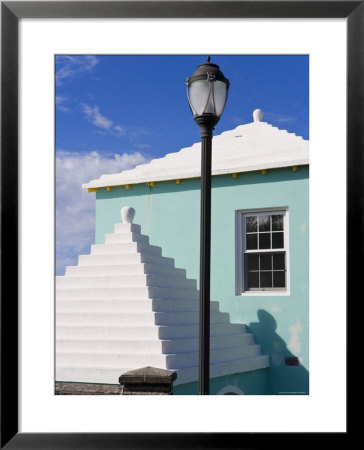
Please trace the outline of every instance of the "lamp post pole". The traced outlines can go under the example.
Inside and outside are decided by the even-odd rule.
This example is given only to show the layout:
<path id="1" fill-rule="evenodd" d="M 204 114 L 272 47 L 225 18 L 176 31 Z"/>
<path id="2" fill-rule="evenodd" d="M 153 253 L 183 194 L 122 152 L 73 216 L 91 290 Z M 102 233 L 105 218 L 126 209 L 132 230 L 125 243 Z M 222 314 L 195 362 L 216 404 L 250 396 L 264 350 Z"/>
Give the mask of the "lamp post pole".
<path id="1" fill-rule="evenodd" d="M 195 122 L 199 125 L 201 132 L 201 208 L 200 231 L 200 303 L 199 326 L 199 395 L 209 395 L 210 361 L 210 285 L 211 239 L 211 174 L 212 140 L 214 127 L 218 122 L 226 104 L 229 82 L 224 76 L 217 65 L 210 63 L 209 56 L 207 62 L 199 66 L 193 75 L 187 79 L 187 94 L 190 106 Z"/>
<path id="2" fill-rule="evenodd" d="M 199 321 L 200 325 L 199 334 L 199 395 L 209 395 L 209 377 L 210 347 L 210 283 L 211 239 L 211 170 L 212 142 L 213 126 L 209 125 L 205 125 L 201 130 L 201 207 L 200 230 L 200 306 Z"/>

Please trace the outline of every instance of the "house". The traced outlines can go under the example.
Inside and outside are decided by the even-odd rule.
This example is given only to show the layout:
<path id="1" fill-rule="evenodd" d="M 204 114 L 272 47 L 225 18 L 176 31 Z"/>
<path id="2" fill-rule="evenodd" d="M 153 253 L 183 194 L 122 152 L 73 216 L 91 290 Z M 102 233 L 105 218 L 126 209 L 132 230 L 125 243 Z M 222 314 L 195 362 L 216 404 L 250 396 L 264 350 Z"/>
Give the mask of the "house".
<path id="1" fill-rule="evenodd" d="M 212 162 L 211 297 L 212 304 L 210 394 L 309 394 L 309 268 L 308 264 L 309 176 L 308 141 L 262 121 L 262 110 L 254 110 L 252 122 L 214 136 Z M 197 393 L 196 343 L 198 286 L 193 281 L 199 279 L 200 175 L 200 142 L 189 147 L 118 174 L 105 175 L 84 185 L 89 192 L 96 192 L 96 214 L 95 245 L 88 256 L 80 257 L 79 265 L 96 264 L 98 251 L 100 256 L 98 261 L 111 266 L 113 255 L 105 256 L 105 245 L 115 243 L 115 252 L 125 252 L 127 247 L 119 242 L 138 242 L 127 251 L 141 255 L 137 263 L 161 265 L 161 257 L 174 262 L 168 270 L 149 282 L 147 276 L 141 282 L 151 302 L 156 302 L 152 320 L 158 327 L 158 315 L 172 308 L 159 325 L 194 325 L 191 336 L 174 334 L 168 327 L 159 327 L 158 338 L 161 342 L 156 351 L 162 358 L 156 358 L 154 363 L 167 364 L 165 368 L 180 369 L 174 388 L 175 395 Z M 77 350 L 82 351 L 84 343 L 74 343 L 75 347 L 63 347 L 64 340 L 75 341 L 66 328 L 72 320 L 69 313 L 68 319 L 56 316 L 59 326 L 58 380 L 72 381 L 66 366 L 72 365 L 72 359 L 66 359 Z M 57 300 L 68 299 L 74 301 L 76 310 L 81 307 L 71 289 L 84 269 L 69 267 L 66 276 L 57 279 Z M 120 224 L 120 209 L 130 206 L 136 211 L 134 223 Z M 88 273 L 89 282 L 94 277 L 87 294 L 94 295 L 99 267 Z M 179 299 L 179 306 L 158 302 L 152 299 L 162 296 Z M 91 328 L 82 313 L 76 334 L 82 335 L 82 327 Z M 98 382 L 96 378 L 80 380 L 79 370 L 74 381 Z M 147 252 L 151 259 L 143 262 L 143 252 Z M 160 333 L 162 329 L 172 333 L 163 337 Z M 139 297 L 135 287 L 129 294 Z M 83 356 L 78 355 L 76 365 L 81 363 Z M 86 367 L 88 359 L 93 361 L 90 355 L 84 357 Z M 128 359 L 144 365 L 144 360 Z M 111 321 L 115 326 L 118 322 L 115 317 Z M 98 310 L 100 320 L 106 320 Z M 105 366 L 110 366 L 104 354 Z M 97 339 L 94 328 L 90 333 Z"/>

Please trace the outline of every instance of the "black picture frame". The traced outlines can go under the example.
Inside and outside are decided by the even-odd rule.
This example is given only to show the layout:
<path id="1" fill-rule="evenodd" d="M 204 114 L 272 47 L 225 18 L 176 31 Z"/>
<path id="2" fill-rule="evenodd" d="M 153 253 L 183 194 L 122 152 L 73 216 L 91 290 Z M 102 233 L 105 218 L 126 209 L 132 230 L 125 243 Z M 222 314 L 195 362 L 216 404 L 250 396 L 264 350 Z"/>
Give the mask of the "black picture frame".
<path id="1" fill-rule="evenodd" d="M 74 1 L 37 1 L 1 1 L 1 238 L 1 448 L 12 449 L 130 449 L 148 448 L 155 449 L 209 448 L 213 449 L 240 448 L 271 448 L 271 440 L 279 438 L 282 446 L 297 444 L 297 437 L 287 433 L 108 433 L 18 433 L 18 281 L 18 181 L 18 20 L 24 18 L 225 18 L 347 18 L 347 194 L 347 306 L 361 290 L 358 284 L 363 275 L 363 198 L 364 100 L 364 1 L 238 1 Z M 320 445 L 321 441 L 327 442 L 327 434 L 315 433 L 315 444 Z M 348 424 L 347 433 L 336 433 L 335 440 L 348 439 L 350 429 Z M 313 436 L 305 432 L 300 438 L 300 445 Z"/>

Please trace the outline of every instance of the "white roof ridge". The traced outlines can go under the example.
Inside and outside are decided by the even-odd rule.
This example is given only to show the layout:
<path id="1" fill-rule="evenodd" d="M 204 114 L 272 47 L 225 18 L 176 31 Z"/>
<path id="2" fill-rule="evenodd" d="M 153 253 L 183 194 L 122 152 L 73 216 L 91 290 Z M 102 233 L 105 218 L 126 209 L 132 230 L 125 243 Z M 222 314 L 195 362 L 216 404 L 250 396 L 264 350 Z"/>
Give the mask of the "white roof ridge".
<path id="1" fill-rule="evenodd" d="M 213 143 L 212 174 L 218 174 L 260 170 L 262 166 L 262 158 L 265 159 L 264 165 L 265 169 L 307 164 L 309 160 L 309 141 L 296 134 L 261 121 L 256 121 L 239 125 L 233 129 L 224 131 L 213 137 Z M 105 174 L 83 185 L 82 188 L 95 188 L 131 184 L 137 184 L 147 182 L 200 177 L 200 159 L 201 143 L 197 142 L 188 147 L 183 147 L 179 151 L 169 153 L 162 157 L 156 158 L 147 163 L 138 165 L 132 169 L 113 174 Z"/>

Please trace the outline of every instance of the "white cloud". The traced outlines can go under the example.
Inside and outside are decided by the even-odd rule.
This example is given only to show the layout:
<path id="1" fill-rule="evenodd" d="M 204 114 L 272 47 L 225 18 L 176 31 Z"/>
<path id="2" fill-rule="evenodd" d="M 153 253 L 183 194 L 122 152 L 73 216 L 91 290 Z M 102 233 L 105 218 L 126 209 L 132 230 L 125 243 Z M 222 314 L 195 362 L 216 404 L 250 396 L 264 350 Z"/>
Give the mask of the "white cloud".
<path id="1" fill-rule="evenodd" d="M 56 105 L 63 103 L 65 101 L 65 97 L 61 96 L 56 96 L 55 101 L 56 101 Z"/>
<path id="2" fill-rule="evenodd" d="M 113 125 L 112 121 L 101 114 L 98 106 L 92 106 L 83 103 L 81 106 L 84 114 L 86 118 L 90 121 L 97 127 L 102 128 L 108 130 L 110 130 Z"/>
<path id="3" fill-rule="evenodd" d="M 77 265 L 77 258 L 79 254 L 89 253 L 90 245 L 94 242 L 95 212 L 95 195 L 89 193 L 80 186 L 85 183 L 104 174 L 115 173 L 132 168 L 138 164 L 146 163 L 148 159 L 138 152 L 127 154 L 102 154 L 96 151 L 85 153 L 80 153 L 64 151 L 56 151 L 56 273 L 63 276 L 65 265 Z"/>
<path id="4" fill-rule="evenodd" d="M 56 108 L 64 112 L 69 112 L 69 108 L 63 104 L 67 102 L 67 98 L 63 96 L 56 96 L 55 100 Z"/>
<path id="5" fill-rule="evenodd" d="M 246 120 L 243 120 L 245 119 L 239 116 L 231 116 L 230 118 L 231 122 L 235 125 L 237 124 L 240 125 L 246 123 Z"/>
<path id="6" fill-rule="evenodd" d="M 96 56 L 87 55 L 83 56 L 79 55 L 60 55 L 56 57 L 56 85 L 62 85 L 66 79 L 74 77 L 78 75 L 83 72 L 90 71 L 98 64 L 98 60 Z"/>
<path id="7" fill-rule="evenodd" d="M 91 105 L 84 103 L 80 103 L 81 108 L 85 118 L 90 121 L 93 125 L 102 130 L 98 130 L 97 133 L 104 134 L 106 132 L 114 136 L 121 137 L 121 136 L 126 137 L 131 141 L 138 140 L 141 136 L 149 135 L 149 130 L 144 127 L 122 126 L 119 124 L 117 124 L 110 119 L 101 114 L 99 107 L 96 105 L 91 106 Z"/>
<path id="8" fill-rule="evenodd" d="M 271 112 L 263 113 L 266 120 L 270 123 L 274 122 L 276 123 L 283 124 L 297 121 L 297 117 L 296 116 L 292 116 L 281 114 Z"/>
<path id="9" fill-rule="evenodd" d="M 117 135 L 122 136 L 126 135 L 125 134 L 125 132 L 124 128 L 118 125 L 114 126 L 113 128 Z"/>

